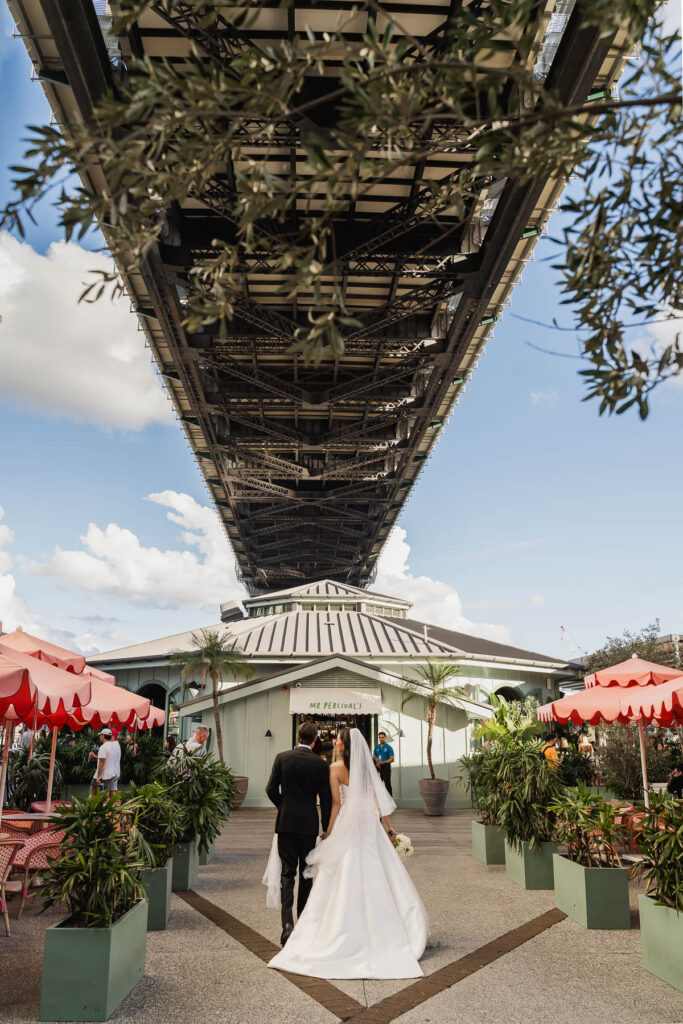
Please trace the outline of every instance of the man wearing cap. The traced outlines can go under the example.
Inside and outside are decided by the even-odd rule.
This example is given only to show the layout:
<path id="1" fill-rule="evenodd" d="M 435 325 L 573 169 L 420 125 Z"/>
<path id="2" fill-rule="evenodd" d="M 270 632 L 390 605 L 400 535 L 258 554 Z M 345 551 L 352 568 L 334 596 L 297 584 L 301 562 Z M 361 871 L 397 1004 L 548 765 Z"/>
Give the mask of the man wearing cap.
<path id="1" fill-rule="evenodd" d="M 97 754 L 97 768 L 92 787 L 111 792 L 117 791 L 120 772 L 121 750 L 118 741 L 114 740 L 111 729 L 103 729 L 100 733 L 100 738 L 102 742 Z"/>

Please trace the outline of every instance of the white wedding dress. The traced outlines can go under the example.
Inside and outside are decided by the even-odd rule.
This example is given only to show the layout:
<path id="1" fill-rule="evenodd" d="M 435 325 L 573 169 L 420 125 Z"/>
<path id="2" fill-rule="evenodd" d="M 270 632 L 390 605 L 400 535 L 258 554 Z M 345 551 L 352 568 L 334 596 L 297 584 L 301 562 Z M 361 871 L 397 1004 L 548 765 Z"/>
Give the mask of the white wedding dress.
<path id="1" fill-rule="evenodd" d="M 423 976 L 418 962 L 424 951 L 430 930 L 426 910 L 408 873 L 392 845 L 378 817 L 395 811 L 395 805 L 380 779 L 363 736 L 357 729 L 352 729 L 348 787 L 341 786 L 342 805 L 329 837 L 318 844 L 307 860 L 315 881 L 305 908 L 284 948 L 270 961 L 269 966 L 292 973 L 328 979 L 403 979 Z M 279 860 L 275 842 L 263 882 L 269 886 L 268 906 L 278 902 Z"/>

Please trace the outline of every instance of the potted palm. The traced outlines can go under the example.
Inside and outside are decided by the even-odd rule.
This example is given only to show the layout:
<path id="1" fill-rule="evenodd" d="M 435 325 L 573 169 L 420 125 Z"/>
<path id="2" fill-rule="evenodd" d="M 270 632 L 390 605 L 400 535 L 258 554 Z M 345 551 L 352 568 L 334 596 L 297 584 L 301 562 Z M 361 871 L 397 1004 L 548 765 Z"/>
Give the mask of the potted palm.
<path id="1" fill-rule="evenodd" d="M 116 795 L 101 793 L 85 799 L 74 799 L 70 807 L 61 808 L 51 821 L 65 832 L 61 856 L 50 860 L 47 868 L 41 870 L 42 884 L 39 892 L 46 908 L 60 903 L 68 907 L 69 917 L 46 930 L 39 1016 L 40 1021 L 105 1021 L 144 975 L 148 908 L 141 876 L 150 855 L 147 845 L 137 826 L 135 813 L 124 813 Z"/>
<path id="2" fill-rule="evenodd" d="M 189 754 L 183 758 L 169 761 L 160 772 L 160 781 L 167 785 L 169 796 L 183 809 L 183 831 L 173 851 L 172 891 L 185 891 L 192 888 L 198 878 L 199 856 L 201 851 L 208 851 L 231 812 L 236 790 L 235 779 L 230 769 L 219 761 L 211 759 L 210 755 Z"/>
<path id="3" fill-rule="evenodd" d="M 167 787 L 158 781 L 139 787 L 132 783 L 123 804 L 124 811 L 136 814 L 137 827 L 147 844 L 149 855 L 148 862 L 142 873 L 142 881 L 148 901 L 148 930 L 166 930 L 170 909 L 172 885 L 172 849 L 185 833 L 187 813 L 185 807 L 172 799 Z"/>
<path id="4" fill-rule="evenodd" d="M 499 760 L 496 773 L 499 789 L 498 818 L 505 835 L 506 871 L 511 880 L 525 889 L 552 889 L 554 884 L 553 856 L 557 849 L 557 843 L 553 841 L 555 815 L 551 808 L 559 799 L 562 789 L 556 769 L 546 763 L 541 751 L 541 743 L 537 742 L 508 745 Z"/>
<path id="5" fill-rule="evenodd" d="M 615 844 L 623 838 L 624 826 L 617 821 L 618 810 L 607 804 L 584 784 L 580 784 L 575 788 L 567 788 L 559 800 L 549 806 L 556 817 L 555 836 L 559 843 L 566 845 L 567 854 L 554 854 L 555 903 L 557 907 L 587 929 L 630 929 L 630 911 L 628 887 L 628 870 L 622 864 Z"/>
<path id="6" fill-rule="evenodd" d="M 467 695 L 462 688 L 451 685 L 450 680 L 461 674 L 460 666 L 454 664 L 429 660 L 426 666 L 416 667 L 415 671 L 418 678 L 405 678 L 402 682 L 404 697 L 402 701 L 402 709 L 409 702 L 416 699 L 426 702 L 427 737 L 426 754 L 430 777 L 419 781 L 419 787 L 425 815 L 433 816 L 443 815 L 449 786 L 449 779 L 437 778 L 432 761 L 432 749 L 434 728 L 439 705 L 443 702 Z"/>
<path id="7" fill-rule="evenodd" d="M 499 792 L 497 780 L 498 761 L 501 755 L 497 749 L 487 748 L 461 758 L 461 775 L 471 796 L 473 805 L 479 815 L 479 820 L 472 821 L 472 856 L 483 864 L 490 865 L 501 865 L 505 863 L 505 835 L 498 821 L 498 808 Z"/>
<path id="8" fill-rule="evenodd" d="M 645 856 L 638 869 L 647 884 L 647 893 L 639 896 L 640 925 L 643 965 L 646 970 L 683 992 L 683 801 L 663 793 L 651 795 L 651 805 L 641 826 L 640 844 Z"/>

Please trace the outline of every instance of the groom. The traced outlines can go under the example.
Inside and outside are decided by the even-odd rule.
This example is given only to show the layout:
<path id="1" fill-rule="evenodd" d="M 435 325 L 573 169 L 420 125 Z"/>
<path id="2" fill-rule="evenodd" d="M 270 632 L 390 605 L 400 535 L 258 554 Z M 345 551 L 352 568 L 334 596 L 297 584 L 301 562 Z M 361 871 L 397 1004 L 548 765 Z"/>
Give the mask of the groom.
<path id="1" fill-rule="evenodd" d="M 276 756 L 266 790 L 268 797 L 278 809 L 274 831 L 278 834 L 278 852 L 282 864 L 281 885 L 282 946 L 286 943 L 293 930 L 294 886 L 298 870 L 299 876 L 297 915 L 301 915 L 312 886 L 312 880 L 303 877 L 307 856 L 315 846 L 319 830 L 317 802 L 319 796 L 322 827 L 326 832 L 331 810 L 331 796 L 328 764 L 312 750 L 317 738 L 317 728 L 312 722 L 303 722 L 297 733 L 298 744 L 295 749 L 281 753 Z"/>

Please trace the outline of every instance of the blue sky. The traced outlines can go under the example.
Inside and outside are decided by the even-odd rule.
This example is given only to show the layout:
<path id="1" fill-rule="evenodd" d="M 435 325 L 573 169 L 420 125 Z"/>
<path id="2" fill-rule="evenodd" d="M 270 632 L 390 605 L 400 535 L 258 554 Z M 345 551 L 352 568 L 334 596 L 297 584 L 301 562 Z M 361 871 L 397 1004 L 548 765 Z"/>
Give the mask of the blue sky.
<path id="1" fill-rule="evenodd" d="M 683 631 L 683 540 L 675 511 L 683 497 L 678 451 L 683 384 L 671 383 L 654 394 L 650 419 L 642 424 L 635 414 L 599 419 L 595 403 L 584 403 L 575 360 L 543 355 L 525 342 L 575 354 L 575 338 L 516 320 L 515 315 L 568 324 L 571 315 L 558 302 L 553 243 L 544 237 L 447 428 L 410 499 L 381 564 L 378 586 L 416 601 L 416 614 L 426 620 L 496 636 L 538 651 L 570 655 L 559 629 L 564 624 L 579 649 L 592 650 L 607 634 L 640 627 L 659 617 L 663 632 Z M 59 240 L 52 209 L 45 205 L 22 247 L 6 237 L 0 240 L 0 366 L 0 507 L 0 617 L 10 629 L 20 623 L 87 650 L 109 648 L 217 621 L 217 601 L 240 597 L 229 550 L 208 502 L 207 492 L 127 308 L 104 301 L 94 311 L 77 307 L 78 286 L 96 257 L 50 244 Z M 12 23 L 4 5 L 0 7 L 0 95 L 12 98 L 0 117 L 0 203 L 10 191 L 5 164 L 21 159 L 25 124 L 42 122 L 50 115 L 40 85 L 30 82 L 30 66 L 21 40 L 11 40 Z"/>

